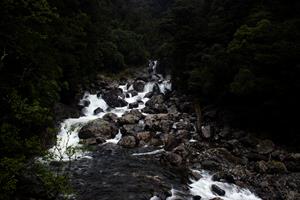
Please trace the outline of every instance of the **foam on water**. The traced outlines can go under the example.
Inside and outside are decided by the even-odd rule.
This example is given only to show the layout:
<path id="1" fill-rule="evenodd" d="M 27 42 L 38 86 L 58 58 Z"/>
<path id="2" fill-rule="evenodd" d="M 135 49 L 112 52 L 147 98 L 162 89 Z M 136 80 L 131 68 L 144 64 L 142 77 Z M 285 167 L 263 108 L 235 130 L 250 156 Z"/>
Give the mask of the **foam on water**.
<path id="1" fill-rule="evenodd" d="M 190 180 L 193 182 L 188 186 L 190 186 L 190 190 L 191 194 L 195 196 L 197 195 L 201 196 L 201 199 L 206 200 L 208 200 L 219 196 L 213 194 L 211 191 L 211 185 L 214 184 L 218 186 L 226 192 L 224 196 L 220 197 L 224 200 L 262 200 L 259 198 L 248 190 L 249 189 L 244 189 L 237 186 L 233 184 L 230 184 L 221 182 L 217 182 L 212 180 L 212 175 L 210 174 L 206 171 L 202 171 L 192 170 L 195 172 L 201 174 L 202 178 L 198 180 Z"/>
<path id="2" fill-rule="evenodd" d="M 85 100 L 86 101 L 90 102 L 89 105 L 84 108 L 83 111 L 84 116 L 77 118 L 73 118 L 67 119 L 62 122 L 60 126 L 60 130 L 57 136 L 57 140 L 56 145 L 49 150 L 52 155 L 53 159 L 58 160 L 66 160 L 79 158 L 85 156 L 84 152 L 79 149 L 82 147 L 78 134 L 81 128 L 89 122 L 93 120 L 101 118 L 107 113 L 113 113 L 120 117 L 126 112 L 131 110 L 127 106 L 123 107 L 119 107 L 109 110 L 109 107 L 106 103 L 101 96 L 97 96 L 97 94 L 91 94 L 86 92 L 80 101 L 80 104 L 83 105 Z M 128 104 L 141 101 L 136 109 L 141 110 L 145 107 L 145 103 L 150 99 L 145 97 L 146 94 L 153 91 L 153 88 L 156 83 L 154 82 L 147 82 L 144 88 L 144 91 L 133 97 L 130 93 L 129 96 L 124 99 Z M 171 89 L 171 85 L 170 80 L 160 80 L 159 87 L 161 92 L 165 93 L 166 91 Z M 122 134 L 119 132 L 115 138 L 107 140 L 106 143 L 117 143 L 122 138 Z M 129 85 L 120 85 L 119 88 L 122 89 L 124 94 L 133 89 L 133 85 Z M 98 108 L 100 108 L 104 111 L 94 116 L 94 111 Z M 154 67 L 155 69 L 158 61 L 154 61 Z"/>

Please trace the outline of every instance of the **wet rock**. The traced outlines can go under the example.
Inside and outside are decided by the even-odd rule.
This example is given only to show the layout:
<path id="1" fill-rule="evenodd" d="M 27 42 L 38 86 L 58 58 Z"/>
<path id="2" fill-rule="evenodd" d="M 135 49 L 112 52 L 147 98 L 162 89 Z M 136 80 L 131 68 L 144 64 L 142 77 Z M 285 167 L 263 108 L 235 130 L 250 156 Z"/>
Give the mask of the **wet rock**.
<path id="1" fill-rule="evenodd" d="M 128 106 L 129 109 L 138 108 L 139 104 L 138 102 L 133 102 L 135 103 L 130 103 Z"/>
<path id="2" fill-rule="evenodd" d="M 153 92 L 147 92 L 149 93 L 145 94 L 144 98 L 149 98 L 149 99 L 154 95 Z"/>
<path id="3" fill-rule="evenodd" d="M 99 106 L 98 108 L 94 110 L 94 115 L 98 115 L 100 113 L 105 111 L 101 108 Z"/>
<path id="4" fill-rule="evenodd" d="M 116 114 L 112 113 L 108 113 L 104 115 L 102 119 L 110 122 L 117 122 L 118 118 L 118 116 Z"/>
<path id="5" fill-rule="evenodd" d="M 133 124 L 137 123 L 140 119 L 139 116 L 134 115 L 129 113 L 128 113 L 126 114 L 125 114 L 121 117 L 118 119 L 118 123 L 121 125 L 128 124 Z"/>
<path id="6" fill-rule="evenodd" d="M 222 198 L 216 197 L 211 199 L 209 200 L 224 200 Z"/>
<path id="7" fill-rule="evenodd" d="M 109 106 L 113 108 L 118 107 L 123 107 L 128 105 L 128 103 L 122 98 L 123 94 L 122 90 L 119 88 L 115 88 L 108 90 L 103 93 L 102 97 L 107 104 Z"/>
<path id="8" fill-rule="evenodd" d="M 80 101 L 79 105 L 83 107 L 88 107 L 89 106 L 91 102 L 89 100 L 85 99 L 81 101 Z"/>
<path id="9" fill-rule="evenodd" d="M 148 131 L 143 131 L 145 132 L 140 132 L 136 134 L 136 136 L 139 141 L 143 141 L 148 142 L 151 138 L 151 133 Z"/>
<path id="10" fill-rule="evenodd" d="M 131 94 L 131 97 L 137 96 L 138 94 L 138 92 L 134 90 L 132 90 L 127 93 Z"/>
<path id="11" fill-rule="evenodd" d="M 198 171 L 191 171 L 190 173 L 192 178 L 195 180 L 199 180 L 203 177 L 202 176 Z"/>
<path id="12" fill-rule="evenodd" d="M 107 139 L 113 138 L 118 132 L 118 128 L 117 127 L 114 123 L 106 121 L 107 120 L 101 119 L 97 119 L 90 122 L 86 125 L 81 128 L 78 135 L 80 139 L 85 139 L 101 137 Z"/>
<path id="13" fill-rule="evenodd" d="M 167 107 L 164 103 L 164 96 L 162 95 L 154 95 L 150 100 L 146 102 L 146 106 L 142 111 L 146 113 L 152 114 L 161 113 L 167 113 Z"/>
<path id="14" fill-rule="evenodd" d="M 191 199 L 196 200 L 201 200 L 201 196 L 197 195 L 198 196 L 193 196 L 193 198 Z"/>
<path id="15" fill-rule="evenodd" d="M 153 87 L 153 94 L 156 95 L 161 94 L 162 93 L 160 89 L 158 84 L 156 83 Z"/>
<path id="16" fill-rule="evenodd" d="M 218 186 L 214 184 L 211 186 L 211 191 L 216 194 L 220 196 L 225 196 L 225 191 Z"/>
<path id="17" fill-rule="evenodd" d="M 143 92 L 144 91 L 145 83 L 146 85 L 145 81 L 141 80 L 136 80 L 133 84 L 134 91 L 135 90 L 138 92 Z"/>
<path id="18" fill-rule="evenodd" d="M 120 129 L 120 130 L 123 135 L 133 135 L 139 132 L 143 132 L 144 130 L 144 125 L 142 124 L 127 124 L 123 125 Z"/>
<path id="19" fill-rule="evenodd" d="M 154 104 L 154 105 L 150 107 L 146 107 L 143 109 L 141 110 L 145 113 L 151 114 L 162 113 L 167 113 L 168 111 L 167 112 L 167 107 L 165 105 L 159 104 Z"/>
<path id="20" fill-rule="evenodd" d="M 137 143 L 136 138 L 133 136 L 125 136 L 118 142 L 118 146 L 119 145 L 126 148 L 132 148 L 136 147 Z"/>
<path id="21" fill-rule="evenodd" d="M 146 106 L 153 107 L 154 107 L 155 104 L 163 104 L 165 100 L 164 101 L 164 96 L 162 95 L 154 95 L 150 100 L 146 102 Z"/>
<path id="22" fill-rule="evenodd" d="M 212 177 L 212 180 L 215 181 L 228 183 L 233 184 L 235 183 L 235 179 L 234 178 L 231 174 L 224 172 L 219 172 L 215 173 Z"/>
<path id="23" fill-rule="evenodd" d="M 259 141 L 261 142 L 257 145 L 257 149 L 258 153 L 263 154 L 267 154 L 271 153 L 274 149 L 275 145 L 274 144 L 271 140 L 262 140 L 264 141 Z"/>

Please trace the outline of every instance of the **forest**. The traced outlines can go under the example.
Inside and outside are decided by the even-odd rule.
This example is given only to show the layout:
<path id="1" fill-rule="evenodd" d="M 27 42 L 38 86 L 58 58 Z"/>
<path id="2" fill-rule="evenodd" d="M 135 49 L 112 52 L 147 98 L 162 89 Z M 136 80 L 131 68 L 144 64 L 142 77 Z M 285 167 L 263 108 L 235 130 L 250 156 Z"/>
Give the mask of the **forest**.
<path id="1" fill-rule="evenodd" d="M 0 199 L 32 199 L 26 192 L 32 189 L 30 179 L 38 179 L 48 193 L 42 198 L 55 199 L 52 195 L 68 189 L 65 177 L 55 178 L 48 169 L 34 162 L 36 157 L 45 155 L 48 149 L 54 142 L 57 132 L 54 108 L 59 102 L 68 105 L 74 104 L 75 97 L 81 85 L 92 82 L 98 74 L 117 74 L 125 70 L 147 66 L 148 60 L 154 58 L 159 60 L 159 70 L 165 73 L 171 73 L 173 87 L 189 96 L 203 108 L 212 105 L 218 107 L 225 113 L 222 120 L 228 121 L 232 126 L 241 127 L 264 137 L 271 138 L 290 148 L 299 150 L 299 126 L 300 98 L 298 94 L 300 90 L 300 2 L 295 0 L 120 0 L 0 0 L 0 156 Z"/>

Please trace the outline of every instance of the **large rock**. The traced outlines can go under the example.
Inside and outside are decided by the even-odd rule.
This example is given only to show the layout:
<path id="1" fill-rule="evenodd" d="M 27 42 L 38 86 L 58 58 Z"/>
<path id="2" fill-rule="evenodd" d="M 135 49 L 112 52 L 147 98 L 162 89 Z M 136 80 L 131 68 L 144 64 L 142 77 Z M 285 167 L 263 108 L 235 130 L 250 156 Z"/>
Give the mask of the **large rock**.
<path id="1" fill-rule="evenodd" d="M 102 97 L 107 104 L 109 106 L 113 108 L 118 107 L 123 107 L 128 105 L 128 103 L 122 98 L 123 94 L 122 89 L 118 88 L 114 88 L 104 92 L 102 96 Z"/>
<path id="2" fill-rule="evenodd" d="M 143 141 L 146 142 L 150 141 L 151 137 L 151 133 L 149 131 L 145 131 L 143 132 L 138 132 L 136 135 L 136 136 L 139 141 Z"/>
<path id="3" fill-rule="evenodd" d="M 129 124 L 134 124 L 138 122 L 139 122 L 139 120 L 143 118 L 142 112 L 141 114 L 138 110 L 131 110 L 131 111 L 126 113 L 118 120 L 120 125 Z"/>
<path id="4" fill-rule="evenodd" d="M 100 113 L 104 112 L 104 110 L 102 108 L 98 107 L 98 108 L 94 110 L 94 115 L 98 115 Z"/>
<path id="5" fill-rule="evenodd" d="M 122 139 L 117 143 L 121 146 L 127 148 L 132 148 L 136 147 L 137 143 L 136 138 L 133 136 L 124 136 L 126 137 L 122 137 Z"/>
<path id="6" fill-rule="evenodd" d="M 136 80 L 133 84 L 134 91 L 135 90 L 138 92 L 143 92 L 144 91 L 145 83 L 146 85 L 145 81 L 141 80 Z"/>
<path id="7" fill-rule="evenodd" d="M 165 100 L 164 101 L 164 96 L 162 95 L 155 95 L 153 96 L 152 96 L 150 100 L 146 102 L 146 106 L 153 107 L 154 107 L 155 104 L 163 104 Z"/>
<path id="8" fill-rule="evenodd" d="M 235 183 L 235 179 L 234 178 L 231 174 L 224 172 L 219 172 L 215 173 L 212 177 L 212 180 L 215 181 L 228 183 L 233 184 Z"/>
<path id="9" fill-rule="evenodd" d="M 139 132 L 145 131 L 144 130 L 144 126 L 139 124 L 127 124 L 123 125 L 120 129 L 121 133 L 124 135 L 133 135 Z"/>
<path id="10" fill-rule="evenodd" d="M 211 188 L 212 192 L 220 196 L 225 196 L 225 191 L 218 186 L 214 184 L 211 186 Z"/>
<path id="11" fill-rule="evenodd" d="M 138 108 L 139 104 L 138 102 L 133 102 L 135 103 L 130 103 L 128 106 L 129 109 Z"/>
<path id="12" fill-rule="evenodd" d="M 115 136 L 118 132 L 118 128 L 115 124 L 115 123 L 107 121 L 103 119 L 97 119 L 95 120 L 90 122 L 86 125 L 81 128 L 78 135 L 80 139 L 98 138 L 99 137 L 106 139 L 109 139 L 115 137 Z"/>
<path id="13" fill-rule="evenodd" d="M 178 167 L 182 166 L 183 162 L 183 160 L 181 156 L 177 154 L 171 152 L 167 152 L 163 154 L 160 160 L 163 164 L 174 167 Z"/>
<path id="14" fill-rule="evenodd" d="M 167 108 L 168 107 L 164 104 L 165 100 L 163 95 L 153 95 L 150 100 L 146 102 L 146 106 L 142 111 L 146 113 L 152 114 L 161 113 L 166 113 L 168 112 Z"/>
<path id="15" fill-rule="evenodd" d="M 112 113 L 108 113 L 104 115 L 102 119 L 106 120 L 107 121 L 116 123 L 118 120 L 118 116 L 116 114 Z"/>

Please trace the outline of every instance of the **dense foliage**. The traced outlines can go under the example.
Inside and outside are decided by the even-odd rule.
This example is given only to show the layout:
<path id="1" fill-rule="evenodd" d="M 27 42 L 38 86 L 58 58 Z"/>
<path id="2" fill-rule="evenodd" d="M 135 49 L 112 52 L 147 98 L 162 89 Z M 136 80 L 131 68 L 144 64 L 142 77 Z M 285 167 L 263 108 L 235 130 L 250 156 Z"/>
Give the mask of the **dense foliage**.
<path id="1" fill-rule="evenodd" d="M 46 199 L 52 198 L 55 190 L 62 190 L 65 183 L 62 177 L 54 176 L 32 162 L 33 158 L 41 155 L 55 137 L 53 106 L 60 101 L 68 103 L 73 99 L 80 83 L 85 80 L 92 80 L 97 73 L 106 72 L 115 73 L 127 67 L 133 67 L 145 64 L 149 56 L 149 51 L 145 48 L 152 42 L 153 38 L 147 37 L 146 33 L 150 33 L 154 25 L 147 19 L 155 15 L 150 1 L 145 4 L 138 1 L 82 0 L 0 0 L 0 105 L 0 132 L 0 199 L 7 199 L 19 196 L 25 199 L 38 192 L 24 187 L 30 180 L 38 178 L 38 182 L 49 192 L 38 198 Z M 60 184 L 56 181 L 60 179 Z"/>
<path id="2" fill-rule="evenodd" d="M 281 0 L 236 0 L 232 1 L 222 0 L 177 0 L 168 15 L 161 21 L 161 31 L 170 37 L 161 47 L 160 56 L 165 67 L 172 67 L 174 82 L 178 88 L 192 94 L 204 104 L 218 104 L 232 111 L 239 123 L 248 127 L 271 132 L 273 137 L 278 136 L 283 136 L 291 141 L 299 141 L 297 124 L 300 100 L 297 94 L 300 90 L 300 69 L 299 65 L 300 51 L 300 20 L 299 15 L 300 3 L 296 0 L 285 1 Z M 293 139 L 285 136 L 291 135 Z"/>
<path id="3" fill-rule="evenodd" d="M 194 96 L 202 105 L 215 104 L 231 111 L 236 117 L 234 121 L 256 130 L 264 130 L 279 136 L 285 136 L 291 141 L 299 141 L 297 123 L 299 110 L 300 72 L 299 60 L 300 54 L 300 2 L 295 0 L 130 0 L 0 0 L 0 7 L 0 189 L 0 199 L 28 198 L 42 191 L 30 191 L 28 180 L 37 179 L 43 188 L 49 192 L 43 194 L 42 199 L 55 198 L 59 191 L 66 190 L 65 177 L 52 175 L 48 170 L 32 162 L 34 157 L 41 156 L 55 136 L 53 106 L 58 102 L 70 103 L 78 89 L 78 85 L 87 80 L 92 80 L 97 73 L 114 73 L 129 67 L 135 67 L 145 64 L 150 55 L 158 57 L 162 68 L 171 70 L 175 87 Z"/>

